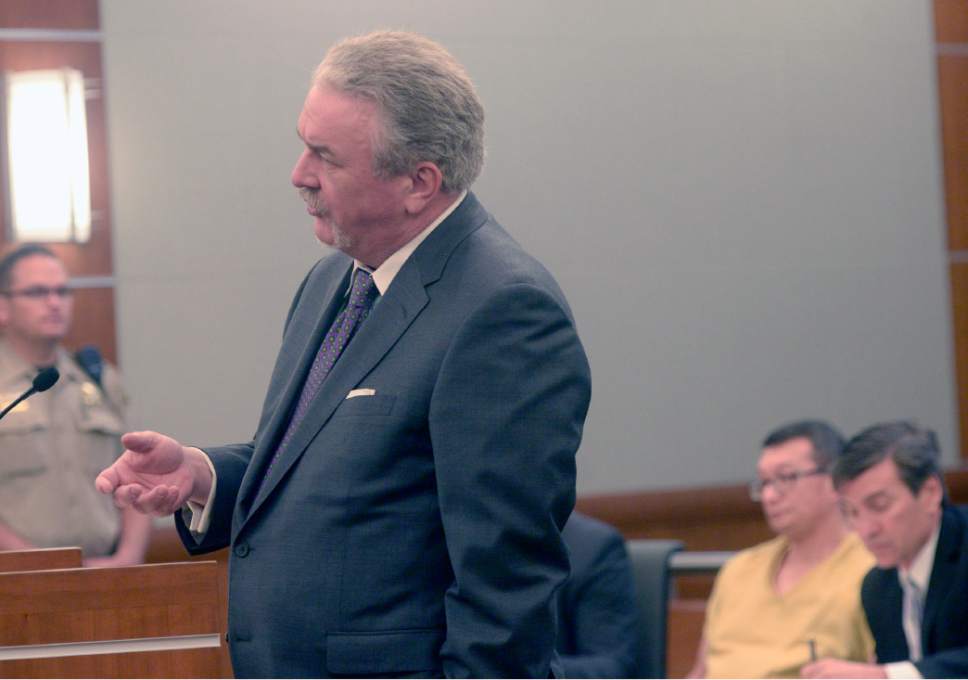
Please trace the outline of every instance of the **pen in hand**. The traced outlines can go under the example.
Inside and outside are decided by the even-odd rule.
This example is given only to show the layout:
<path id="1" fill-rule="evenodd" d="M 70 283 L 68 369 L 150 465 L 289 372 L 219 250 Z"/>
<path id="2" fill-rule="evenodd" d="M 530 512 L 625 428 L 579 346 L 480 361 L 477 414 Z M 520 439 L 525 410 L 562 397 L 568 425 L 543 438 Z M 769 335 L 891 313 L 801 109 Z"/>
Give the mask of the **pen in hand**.
<path id="1" fill-rule="evenodd" d="M 814 639 L 808 639 L 807 642 L 809 649 L 809 658 L 811 663 L 817 661 L 816 648 L 816 644 Z"/>

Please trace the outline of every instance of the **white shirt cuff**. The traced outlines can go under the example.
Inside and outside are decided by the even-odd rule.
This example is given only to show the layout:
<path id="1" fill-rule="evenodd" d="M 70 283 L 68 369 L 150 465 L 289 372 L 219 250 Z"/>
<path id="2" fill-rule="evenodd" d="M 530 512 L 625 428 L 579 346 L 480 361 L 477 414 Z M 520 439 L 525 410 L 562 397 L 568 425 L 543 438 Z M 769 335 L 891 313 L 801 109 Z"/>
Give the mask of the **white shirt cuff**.
<path id="1" fill-rule="evenodd" d="M 888 678 L 895 679 L 919 679 L 923 677 L 913 663 L 907 661 L 901 662 L 889 663 L 884 665 L 885 672 Z"/>
<path id="2" fill-rule="evenodd" d="M 188 523 L 188 528 L 197 539 L 206 533 L 210 525 L 212 508 L 214 504 L 214 500 L 217 486 L 217 475 L 213 464 L 205 452 L 199 449 L 194 449 L 201 452 L 211 472 L 212 478 L 210 492 L 204 506 L 190 500 L 187 501 L 188 511 L 192 514 Z"/>

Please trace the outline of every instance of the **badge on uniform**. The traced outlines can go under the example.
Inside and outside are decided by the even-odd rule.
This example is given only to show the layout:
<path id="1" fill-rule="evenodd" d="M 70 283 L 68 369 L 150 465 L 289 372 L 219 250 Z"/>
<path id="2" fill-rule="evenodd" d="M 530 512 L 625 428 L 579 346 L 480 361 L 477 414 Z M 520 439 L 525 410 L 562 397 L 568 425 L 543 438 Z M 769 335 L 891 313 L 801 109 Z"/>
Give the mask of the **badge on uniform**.
<path id="1" fill-rule="evenodd" d="M 101 402 L 101 398 L 100 391 L 94 383 L 90 382 L 83 382 L 81 385 L 82 399 L 84 406 L 89 408 L 98 406 Z"/>
<path id="2" fill-rule="evenodd" d="M 4 393 L 0 395 L 0 410 L 2 410 L 21 395 L 18 393 Z M 22 401 L 10 411 L 13 413 L 24 412 L 29 410 L 30 406 L 29 402 L 25 401 Z"/>

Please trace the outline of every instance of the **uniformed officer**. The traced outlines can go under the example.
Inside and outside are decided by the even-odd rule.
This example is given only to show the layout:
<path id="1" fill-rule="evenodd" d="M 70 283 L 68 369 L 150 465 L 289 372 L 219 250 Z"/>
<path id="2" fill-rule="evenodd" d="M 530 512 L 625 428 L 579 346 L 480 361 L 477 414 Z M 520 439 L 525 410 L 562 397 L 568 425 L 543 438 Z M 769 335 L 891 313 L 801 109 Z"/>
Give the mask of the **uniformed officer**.
<path id="1" fill-rule="evenodd" d="M 80 546 L 87 566 L 120 566 L 142 562 L 150 536 L 151 519 L 132 510 L 118 511 L 109 498 L 95 491 L 94 478 L 122 452 L 119 439 L 124 427 L 125 396 L 116 369 L 87 354 L 87 370 L 60 344 L 71 324 L 72 294 L 66 269 L 52 251 L 40 245 L 28 244 L 12 250 L 0 262 L 0 409 L 28 389 L 39 369 L 54 365 L 60 373 L 60 380 L 50 389 L 21 402 L 0 421 L 0 549 L 21 549 L 33 547 Z"/>

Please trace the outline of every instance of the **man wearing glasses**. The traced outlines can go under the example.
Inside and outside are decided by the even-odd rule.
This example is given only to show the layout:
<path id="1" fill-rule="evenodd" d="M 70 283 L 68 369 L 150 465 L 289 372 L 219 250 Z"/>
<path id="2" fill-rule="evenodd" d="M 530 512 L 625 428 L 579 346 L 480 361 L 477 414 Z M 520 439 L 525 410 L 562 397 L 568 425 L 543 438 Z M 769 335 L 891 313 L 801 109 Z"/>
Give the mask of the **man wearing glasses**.
<path id="1" fill-rule="evenodd" d="M 110 499 L 98 493 L 92 484 L 99 471 L 119 456 L 125 399 L 117 371 L 103 363 L 101 374 L 90 375 L 61 345 L 72 320 L 72 294 L 66 269 L 54 253 L 44 246 L 29 244 L 15 248 L 0 260 L 0 406 L 5 406 L 30 387 L 37 370 L 56 365 L 61 379 L 50 389 L 21 402 L 0 421 L 0 550 L 71 546 L 80 546 L 88 566 L 118 566 L 142 562 L 150 535 L 151 519 L 131 509 L 119 512 Z"/>
<path id="2" fill-rule="evenodd" d="M 855 534 L 848 532 L 829 473 L 843 446 L 843 438 L 830 425 L 815 420 L 788 424 L 766 437 L 757 467 L 757 477 L 750 485 L 751 499 L 761 503 L 768 524 L 778 537 L 740 552 L 725 564 L 718 575 L 707 608 L 703 639 L 690 677 L 797 677 L 802 667 L 821 656 L 866 662 L 872 656 L 873 644 L 860 602 L 860 583 L 874 561 Z"/>

